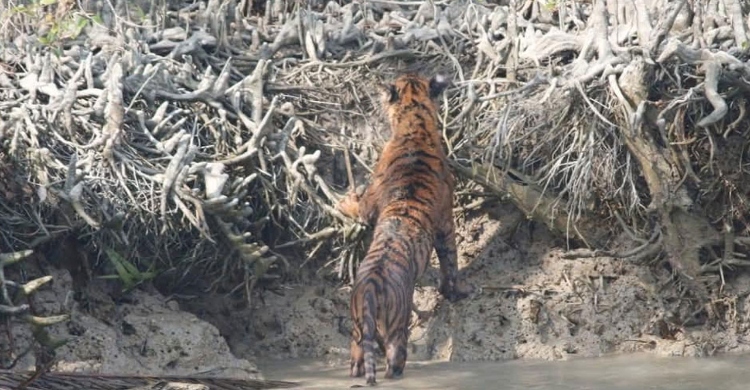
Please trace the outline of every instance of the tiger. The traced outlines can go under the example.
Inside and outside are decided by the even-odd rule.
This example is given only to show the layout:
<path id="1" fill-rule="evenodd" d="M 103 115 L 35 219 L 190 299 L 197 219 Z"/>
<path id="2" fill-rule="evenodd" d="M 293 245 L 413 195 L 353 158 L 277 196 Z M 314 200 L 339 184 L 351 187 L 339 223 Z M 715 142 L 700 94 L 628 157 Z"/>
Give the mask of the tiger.
<path id="1" fill-rule="evenodd" d="M 375 341 L 386 352 L 386 379 L 401 377 L 406 363 L 409 334 L 409 323 L 416 280 L 425 272 L 434 247 L 440 264 L 441 277 L 439 292 L 452 303 L 469 296 L 475 289 L 470 285 L 458 286 L 456 235 L 452 209 L 455 180 L 450 170 L 439 132 L 436 99 L 451 82 L 440 74 L 429 78 L 413 73 L 406 73 L 396 78 L 394 82 L 382 86 L 383 103 L 392 133 L 384 147 L 371 175 L 370 183 L 349 191 L 337 204 L 337 208 L 344 214 L 374 228 L 371 244 L 357 270 L 351 293 L 350 306 L 352 320 L 350 377 L 359 377 L 365 375 L 368 386 L 376 384 Z"/>

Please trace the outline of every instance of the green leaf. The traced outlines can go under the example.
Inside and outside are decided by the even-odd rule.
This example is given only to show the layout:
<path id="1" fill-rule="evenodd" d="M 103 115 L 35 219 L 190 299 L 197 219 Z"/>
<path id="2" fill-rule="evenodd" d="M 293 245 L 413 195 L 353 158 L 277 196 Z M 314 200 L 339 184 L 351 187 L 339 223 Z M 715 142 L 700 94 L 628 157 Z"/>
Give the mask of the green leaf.
<path id="1" fill-rule="evenodd" d="M 77 18 L 78 18 L 76 25 L 76 35 L 80 34 L 80 33 L 89 23 L 89 19 L 82 17 L 78 16 Z"/>
<path id="2" fill-rule="evenodd" d="M 111 275 L 101 275 L 96 277 L 97 279 L 112 280 L 116 279 L 118 280 L 120 279 L 119 275 L 113 274 L 109 274 Z"/>
<path id="3" fill-rule="evenodd" d="M 138 20 L 143 20 L 146 18 L 146 14 L 142 8 L 136 5 L 131 7 L 132 11 L 135 13 Z"/>
<path id="4" fill-rule="evenodd" d="M 130 287 L 134 285 L 134 275 L 128 270 L 135 268 L 132 264 L 128 263 L 121 255 L 112 249 L 106 248 L 105 251 L 108 257 L 115 268 L 117 273 L 124 285 L 125 289 L 129 289 Z M 137 268 L 136 273 L 137 275 Z"/>
<path id="5" fill-rule="evenodd" d="M 43 5 L 52 5 L 57 3 L 57 0 L 40 0 L 40 4 Z"/>
<path id="6" fill-rule="evenodd" d="M 110 260 L 115 267 L 117 275 L 108 275 L 100 276 L 101 279 L 120 279 L 123 284 L 123 291 L 127 291 L 146 281 L 150 280 L 157 276 L 158 272 L 153 269 L 153 264 L 147 272 L 142 272 L 132 263 L 124 259 L 120 254 L 108 248 L 105 250 Z"/>

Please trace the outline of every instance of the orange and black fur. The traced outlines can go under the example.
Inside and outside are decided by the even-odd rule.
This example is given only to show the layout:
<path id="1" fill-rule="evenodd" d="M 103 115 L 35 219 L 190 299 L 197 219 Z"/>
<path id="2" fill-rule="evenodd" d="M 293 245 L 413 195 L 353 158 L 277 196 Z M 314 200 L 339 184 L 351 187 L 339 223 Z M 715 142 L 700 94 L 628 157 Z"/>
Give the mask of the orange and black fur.
<path id="1" fill-rule="evenodd" d="M 360 196 L 356 190 L 351 192 L 337 205 L 343 213 L 374 226 L 373 239 L 366 256 L 359 266 L 351 295 L 351 313 L 353 320 L 351 351 L 351 376 L 358 377 L 364 374 L 368 384 L 375 385 L 375 342 L 385 349 L 387 363 L 385 378 L 400 377 L 406 362 L 410 320 L 415 282 L 425 271 L 434 247 L 437 253 L 442 275 L 440 293 L 452 302 L 468 296 L 473 288 L 457 288 L 457 255 L 452 207 L 454 179 L 449 169 L 438 128 L 436 98 L 449 83 L 442 77 L 438 76 L 428 79 L 412 74 L 405 74 L 384 89 L 384 102 L 392 133 L 375 167 L 370 183 Z"/>

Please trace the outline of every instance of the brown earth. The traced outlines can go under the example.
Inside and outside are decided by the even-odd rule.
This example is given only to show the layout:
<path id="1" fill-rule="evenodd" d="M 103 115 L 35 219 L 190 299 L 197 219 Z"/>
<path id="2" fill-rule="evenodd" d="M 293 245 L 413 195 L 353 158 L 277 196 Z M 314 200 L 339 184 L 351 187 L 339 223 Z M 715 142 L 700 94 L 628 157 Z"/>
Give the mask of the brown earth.
<path id="1" fill-rule="evenodd" d="M 414 314 L 409 359 L 466 361 L 514 359 L 565 359 L 571 356 L 592 357 L 615 353 L 647 352 L 662 356 L 706 356 L 724 352 L 744 352 L 750 350 L 745 342 L 748 337 L 747 295 L 750 290 L 750 278 L 742 276 L 726 284 L 724 295 L 730 298 L 714 303 L 717 317 L 700 324 L 682 323 L 681 318 L 689 318 L 688 307 L 666 269 L 609 258 L 567 260 L 562 258 L 564 242 L 553 238 L 543 226 L 528 222 L 524 216 L 510 205 L 499 205 L 490 210 L 458 218 L 459 265 L 470 282 L 483 286 L 482 294 L 455 304 L 443 300 L 436 290 L 438 274 L 436 258 L 417 288 L 415 302 L 418 310 L 431 313 L 430 318 L 420 323 Z M 237 356 L 256 359 L 319 358 L 333 365 L 345 364 L 348 358 L 350 320 L 348 310 L 349 288 L 318 277 L 303 277 L 300 283 L 288 287 L 283 296 L 265 293 L 263 300 L 256 300 L 253 310 L 230 310 L 213 300 L 191 304 L 190 308 L 218 327 Z"/>
<path id="2" fill-rule="evenodd" d="M 43 271 L 54 278 L 51 285 L 35 293 L 33 306 L 36 315 L 53 315 L 70 312 L 70 320 L 47 328 L 50 338 L 54 340 L 67 340 L 66 344 L 55 350 L 54 364 L 49 368 L 53 371 L 119 375 L 173 375 L 192 376 L 206 374 L 243 379 L 258 379 L 262 378 L 253 362 L 233 356 L 225 340 L 214 326 L 179 308 L 178 303 L 153 291 L 135 290 L 115 301 L 96 280 L 87 287 L 85 299 L 75 300 L 73 282 L 68 271 L 49 267 Z M 29 327 L 18 324 L 9 325 L 9 338 L 0 338 L 0 351 L 23 351 L 32 345 L 33 338 Z M 34 348 L 31 353 L 21 356 L 13 368 L 17 370 L 34 370 L 38 356 Z M 7 355 L 3 359 L 4 366 L 8 366 Z M 6 345 L 7 340 L 12 341 L 12 346 Z"/>
<path id="3" fill-rule="evenodd" d="M 747 352 L 750 278 L 744 275 L 726 282 L 723 301 L 714 302 L 715 318 L 700 324 L 682 324 L 680 318 L 689 317 L 677 286 L 670 280 L 669 270 L 608 258 L 566 260 L 562 257 L 564 242 L 553 238 L 543 226 L 528 222 L 525 216 L 509 205 L 498 205 L 490 209 L 457 216 L 460 266 L 467 280 L 482 287 L 482 293 L 453 305 L 442 299 L 436 291 L 438 273 L 436 260 L 417 286 L 415 302 L 418 309 L 429 314 L 421 323 L 414 314 L 409 359 L 465 361 L 519 359 L 566 359 L 570 357 L 592 357 L 615 353 L 645 352 L 663 356 L 706 356 L 727 352 Z M 73 313 L 71 322 L 50 328 L 52 337 L 68 337 L 71 341 L 57 352 L 55 370 L 129 374 L 205 374 L 260 378 L 254 359 L 312 358 L 337 366 L 347 364 L 349 340 L 348 288 L 329 278 L 307 275 L 287 285 L 282 295 L 266 293 L 249 308 L 220 295 L 180 300 L 168 299 L 153 291 L 136 291 L 117 303 L 108 298 L 89 299 L 86 308 L 71 298 L 72 282 L 67 272 L 51 268 L 46 271 L 56 277 L 52 288 L 42 289 L 35 297 L 39 311 L 50 314 L 70 309 Z M 31 336 L 15 326 L 14 343 L 27 344 Z M 27 355 L 15 368 L 34 368 L 34 355 Z"/>

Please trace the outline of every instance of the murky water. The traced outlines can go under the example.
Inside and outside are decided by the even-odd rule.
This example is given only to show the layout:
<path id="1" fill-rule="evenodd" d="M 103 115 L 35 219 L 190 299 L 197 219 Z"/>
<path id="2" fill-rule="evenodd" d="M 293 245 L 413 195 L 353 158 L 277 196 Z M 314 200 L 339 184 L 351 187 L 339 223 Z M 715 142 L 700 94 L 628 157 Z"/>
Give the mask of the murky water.
<path id="1" fill-rule="evenodd" d="M 568 390 L 630 390 L 634 389 L 689 390 L 719 389 L 726 390 L 750 389 L 750 356 L 725 356 L 717 358 L 663 358 L 640 354 L 590 359 L 579 359 L 552 362 L 546 361 L 465 362 L 408 362 L 403 379 L 395 380 L 386 380 L 382 377 L 383 371 L 378 372 L 377 380 L 379 389 L 437 389 Z M 304 389 L 347 389 L 354 385 L 364 385 L 364 378 L 349 379 L 347 367 L 330 367 L 314 360 L 286 360 L 282 361 L 258 361 L 259 366 L 266 378 L 299 382 Z"/>

